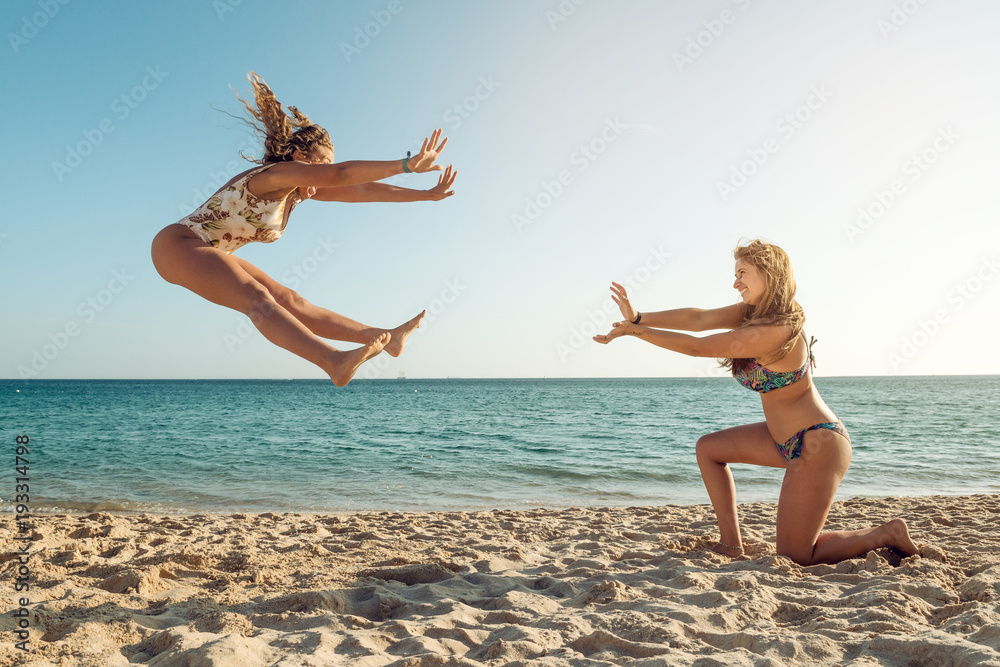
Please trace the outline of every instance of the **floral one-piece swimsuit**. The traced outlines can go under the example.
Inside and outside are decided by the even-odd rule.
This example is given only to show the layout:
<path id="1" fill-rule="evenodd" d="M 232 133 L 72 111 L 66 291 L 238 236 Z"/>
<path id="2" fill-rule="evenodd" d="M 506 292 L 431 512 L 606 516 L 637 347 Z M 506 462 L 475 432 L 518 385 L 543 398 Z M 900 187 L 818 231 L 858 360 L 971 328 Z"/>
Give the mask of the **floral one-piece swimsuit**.
<path id="1" fill-rule="evenodd" d="M 301 200 L 297 190 L 287 197 L 277 200 L 262 199 L 250 192 L 248 185 L 251 178 L 278 163 L 270 163 L 253 170 L 227 187 L 219 191 L 192 213 L 177 222 L 186 226 L 204 241 L 229 254 L 250 242 L 274 243 L 282 234 L 291 211 Z"/>

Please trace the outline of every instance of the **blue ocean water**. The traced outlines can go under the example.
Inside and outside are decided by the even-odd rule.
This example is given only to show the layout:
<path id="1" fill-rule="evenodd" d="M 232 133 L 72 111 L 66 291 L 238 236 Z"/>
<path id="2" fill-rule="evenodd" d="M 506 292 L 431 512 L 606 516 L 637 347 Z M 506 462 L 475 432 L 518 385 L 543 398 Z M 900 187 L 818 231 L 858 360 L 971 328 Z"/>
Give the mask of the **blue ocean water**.
<path id="1" fill-rule="evenodd" d="M 324 381 L 0 381 L 0 451 L 8 450 L 6 470 L 0 471 L 0 509 L 11 512 L 15 490 L 14 448 L 17 435 L 28 435 L 31 506 L 34 511 L 99 510 L 146 511 L 154 513 L 385 510 L 399 511 L 577 506 L 688 504 L 708 502 L 695 461 L 694 444 L 701 434 L 762 419 L 759 397 L 726 378 L 660 379 L 448 380 L 356 380 L 341 390 Z M 837 497 L 983 493 L 1000 493 L 1000 458 L 993 419 L 1000 409 L 1000 376 L 960 377 L 815 378 L 820 393 L 851 431 L 855 457 Z M 777 500 L 783 470 L 733 465 L 739 502 Z"/>

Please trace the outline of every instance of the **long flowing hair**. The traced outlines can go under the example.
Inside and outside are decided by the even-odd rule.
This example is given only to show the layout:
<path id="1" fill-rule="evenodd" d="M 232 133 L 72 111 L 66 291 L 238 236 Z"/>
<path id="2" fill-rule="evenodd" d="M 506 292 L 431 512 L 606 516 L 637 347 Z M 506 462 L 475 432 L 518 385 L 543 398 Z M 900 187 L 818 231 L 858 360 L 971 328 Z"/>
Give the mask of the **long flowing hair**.
<path id="1" fill-rule="evenodd" d="M 791 327 L 790 336 L 781 347 L 775 350 L 772 356 L 774 360 L 783 358 L 793 347 L 804 326 L 805 318 L 803 309 L 795 299 L 796 285 L 790 260 L 783 248 L 758 240 L 753 240 L 738 246 L 734 251 L 734 260 L 743 260 L 758 270 L 765 283 L 765 290 L 760 302 L 754 305 L 744 304 L 739 328 L 758 325 L 787 325 Z M 740 371 L 751 363 L 751 359 L 720 359 L 721 367 L 735 371 Z"/>
<path id="2" fill-rule="evenodd" d="M 333 147 L 331 139 L 326 130 L 311 121 L 294 106 L 287 106 L 289 113 L 285 112 L 273 92 L 259 75 L 252 71 L 248 75 L 254 98 L 253 103 L 243 100 L 237 92 L 237 99 L 244 105 L 250 117 L 242 119 L 262 138 L 264 145 L 264 156 L 260 160 L 243 155 L 244 158 L 259 164 L 265 164 L 292 160 L 294 152 L 298 150 L 306 154 L 320 146 Z"/>

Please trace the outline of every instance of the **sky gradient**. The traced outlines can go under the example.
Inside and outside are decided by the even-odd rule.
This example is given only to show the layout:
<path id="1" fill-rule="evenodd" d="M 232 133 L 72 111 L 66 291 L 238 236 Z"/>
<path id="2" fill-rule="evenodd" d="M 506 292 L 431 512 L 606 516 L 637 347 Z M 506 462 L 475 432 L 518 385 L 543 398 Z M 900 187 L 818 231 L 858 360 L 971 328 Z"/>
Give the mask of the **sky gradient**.
<path id="1" fill-rule="evenodd" d="M 457 167 L 456 195 L 442 202 L 403 204 L 303 203 L 275 244 L 251 244 L 236 252 L 315 303 L 375 326 L 393 327 L 427 307 L 430 315 L 399 360 L 383 355 L 356 377 L 564 377 L 721 375 L 714 360 L 689 358 L 628 338 L 602 347 L 589 339 L 619 318 L 610 300 L 609 281 L 625 282 L 639 310 L 734 303 L 732 252 L 741 238 L 763 238 L 786 248 L 794 265 L 808 333 L 816 337 L 817 375 L 1000 374 L 1000 360 L 990 353 L 1000 324 L 1000 271 L 996 156 L 1000 153 L 1000 6 L 988 1 L 803 3 L 787 1 L 482 3 L 412 1 L 262 3 L 249 0 L 107 3 L 38 0 L 2 4 L 2 74 L 10 92 L 2 109 L 11 184 L 0 229 L 0 274 L 6 286 L 0 335 L 0 378 L 321 378 L 321 370 L 262 339 L 245 318 L 160 279 L 150 262 L 149 244 L 160 228 L 185 216 L 232 176 L 248 167 L 238 152 L 260 155 L 260 146 L 235 119 L 249 70 L 258 71 L 285 105 L 295 105 L 331 132 L 338 160 L 400 158 L 438 126 L 451 139 L 439 162 Z M 389 179 L 405 187 L 430 188 L 437 176 L 426 174 Z"/>

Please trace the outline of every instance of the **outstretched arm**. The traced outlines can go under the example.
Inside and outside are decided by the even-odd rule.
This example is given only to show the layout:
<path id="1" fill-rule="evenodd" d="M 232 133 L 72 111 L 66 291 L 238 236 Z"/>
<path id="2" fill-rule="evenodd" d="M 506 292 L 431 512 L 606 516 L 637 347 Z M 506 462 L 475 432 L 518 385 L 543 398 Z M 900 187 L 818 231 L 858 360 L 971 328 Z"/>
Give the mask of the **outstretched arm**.
<path id="1" fill-rule="evenodd" d="M 743 306 L 739 303 L 720 308 L 712 309 L 685 308 L 653 312 L 642 312 L 640 323 L 647 327 L 688 331 L 703 331 L 717 329 L 734 329 L 739 326 Z M 613 301 L 618 305 L 623 316 L 630 324 L 639 318 L 639 312 L 630 302 L 625 289 L 622 285 L 612 282 L 611 288 Z"/>
<path id="2" fill-rule="evenodd" d="M 385 161 L 351 161 L 329 164 L 316 164 L 296 161 L 282 162 L 253 177 L 253 190 L 263 196 L 300 187 L 317 189 L 343 187 L 379 181 L 403 173 L 404 159 Z M 423 173 L 429 171 L 442 171 L 443 167 L 434 163 L 447 143 L 447 138 L 441 138 L 442 130 L 438 129 L 425 139 L 419 152 L 406 160 L 407 169 L 413 173 Z"/>
<path id="3" fill-rule="evenodd" d="M 615 322 L 609 334 L 593 336 L 595 341 L 604 344 L 622 336 L 635 336 L 659 347 L 695 357 L 740 358 L 753 358 L 764 357 L 778 349 L 788 340 L 791 330 L 788 325 L 766 326 L 750 326 L 727 332 L 698 337 L 672 331 L 665 331 L 626 322 Z"/>
<path id="4" fill-rule="evenodd" d="M 359 203 L 364 202 L 394 202 L 437 201 L 451 196 L 455 193 L 451 188 L 457 175 L 450 164 L 441 176 L 436 186 L 427 190 L 419 190 L 400 187 L 384 183 L 366 183 L 358 185 L 339 187 L 317 188 L 310 198 L 321 201 L 333 201 Z"/>
<path id="5" fill-rule="evenodd" d="M 717 329 L 732 329 L 739 326 L 742 304 L 734 304 L 714 309 L 686 308 L 652 312 L 643 312 L 640 323 L 650 328 L 700 332 Z"/>

